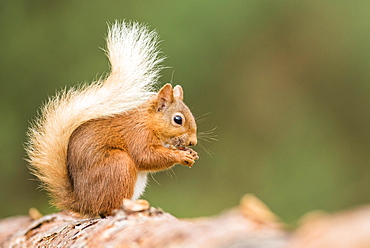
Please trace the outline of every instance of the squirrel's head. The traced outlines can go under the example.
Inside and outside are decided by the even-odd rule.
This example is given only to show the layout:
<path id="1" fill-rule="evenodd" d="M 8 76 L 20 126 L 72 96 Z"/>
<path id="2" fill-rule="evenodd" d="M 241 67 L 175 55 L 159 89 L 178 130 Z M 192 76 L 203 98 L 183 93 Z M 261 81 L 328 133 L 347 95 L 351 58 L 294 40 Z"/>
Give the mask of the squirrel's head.
<path id="1" fill-rule="evenodd" d="M 173 88 L 170 84 L 165 84 L 151 100 L 151 111 L 152 111 L 150 123 L 152 124 L 153 130 L 161 141 L 164 146 L 178 148 L 189 146 L 193 146 L 197 144 L 197 136 L 196 131 L 197 129 L 195 120 L 190 110 L 183 101 L 183 91 L 182 87 L 178 85 Z"/>

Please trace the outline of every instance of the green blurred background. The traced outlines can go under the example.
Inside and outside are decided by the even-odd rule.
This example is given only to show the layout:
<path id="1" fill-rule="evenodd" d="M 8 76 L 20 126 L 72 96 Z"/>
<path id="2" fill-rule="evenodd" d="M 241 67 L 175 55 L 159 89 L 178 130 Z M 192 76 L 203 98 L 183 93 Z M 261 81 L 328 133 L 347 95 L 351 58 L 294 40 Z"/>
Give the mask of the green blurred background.
<path id="1" fill-rule="evenodd" d="M 306 212 L 317 209 L 333 211 L 370 203 L 370 128 L 370 2 L 366 1 L 171 1 L 81 1 L 18 1 L 0 1 L 0 57 L 1 61 L 0 116 L 0 218 L 27 213 L 30 207 L 36 207 L 44 214 L 57 211 L 49 206 L 45 192 L 39 190 L 28 170 L 22 145 L 26 140 L 25 131 L 41 104 L 58 89 L 79 83 L 93 81 L 109 71 L 108 62 L 102 50 L 105 46 L 107 23 L 118 19 L 135 20 L 148 24 L 159 32 L 162 40 L 161 48 L 168 57 L 164 64 L 173 68 L 163 70 L 162 83 L 170 81 L 174 71 L 173 84 L 181 84 L 185 90 L 185 100 L 197 117 L 206 114 L 205 121 L 199 123 L 199 131 L 206 131 L 217 127 L 218 142 L 201 141 L 202 145 L 213 153 L 211 157 L 198 145 L 201 158 L 191 170 L 178 165 L 171 171 L 158 173 L 153 176 L 143 198 L 179 217 L 209 216 L 236 205 L 244 193 L 254 193 L 287 222 L 293 223 Z"/>

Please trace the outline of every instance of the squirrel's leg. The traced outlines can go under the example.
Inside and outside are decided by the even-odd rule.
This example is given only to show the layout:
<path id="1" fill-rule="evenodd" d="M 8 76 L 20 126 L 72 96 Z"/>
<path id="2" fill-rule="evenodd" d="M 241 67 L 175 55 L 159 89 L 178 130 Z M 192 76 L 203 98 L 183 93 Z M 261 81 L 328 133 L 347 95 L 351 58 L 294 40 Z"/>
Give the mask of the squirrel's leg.
<path id="1" fill-rule="evenodd" d="M 74 191 L 79 200 L 80 208 L 80 212 L 86 212 L 87 215 L 93 216 L 100 215 L 100 216 L 111 215 L 112 211 L 121 207 L 124 199 L 131 199 L 134 192 L 134 188 L 137 176 L 137 170 L 132 160 L 126 152 L 116 149 L 111 149 L 103 153 L 99 161 L 95 161 L 95 164 L 88 169 L 89 172 L 81 171 L 74 182 Z M 88 173 L 88 177 L 84 176 Z"/>

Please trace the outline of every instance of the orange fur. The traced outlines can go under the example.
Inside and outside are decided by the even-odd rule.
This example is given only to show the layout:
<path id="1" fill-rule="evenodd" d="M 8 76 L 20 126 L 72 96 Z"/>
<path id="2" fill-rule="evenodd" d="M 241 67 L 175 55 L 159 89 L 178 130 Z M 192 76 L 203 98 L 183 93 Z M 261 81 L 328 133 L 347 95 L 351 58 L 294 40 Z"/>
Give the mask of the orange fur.
<path id="1" fill-rule="evenodd" d="M 72 134 L 69 142 L 67 154 L 67 165 L 71 186 L 70 197 L 62 204 L 70 210 L 90 216 L 101 215 L 108 215 L 115 209 L 120 207 L 124 199 L 132 199 L 138 171 L 145 171 L 150 172 L 168 169 L 176 163 L 191 166 L 198 157 L 195 151 L 188 148 L 184 151 L 172 147 L 166 148 L 163 144 L 174 145 L 177 136 L 183 138 L 178 147 L 183 147 L 196 144 L 196 128 L 194 119 L 190 111 L 180 99 L 174 99 L 171 85 L 166 85 L 156 96 L 138 108 L 116 116 L 90 120 L 77 128 Z M 177 113 L 182 113 L 185 118 L 184 126 L 174 126 L 170 124 L 172 116 Z M 165 90 L 165 97 L 169 97 L 167 101 L 164 97 Z"/>
<path id="2" fill-rule="evenodd" d="M 191 166 L 198 157 L 196 152 L 186 147 L 197 144 L 196 124 L 190 111 L 183 102 L 183 89 L 179 86 L 166 85 L 156 94 L 151 90 L 158 79 L 162 60 L 158 46 L 158 37 L 156 33 L 137 23 L 116 22 L 109 30 L 107 41 L 107 54 L 111 64 L 111 73 L 107 78 L 78 88 L 62 91 L 48 101 L 42 109 L 39 116 L 30 127 L 28 134 L 29 140 L 26 148 L 32 173 L 38 177 L 50 195 L 55 206 L 88 216 L 105 215 L 120 207 L 124 199 L 136 199 L 144 190 L 147 172 L 167 169 L 177 163 Z"/>

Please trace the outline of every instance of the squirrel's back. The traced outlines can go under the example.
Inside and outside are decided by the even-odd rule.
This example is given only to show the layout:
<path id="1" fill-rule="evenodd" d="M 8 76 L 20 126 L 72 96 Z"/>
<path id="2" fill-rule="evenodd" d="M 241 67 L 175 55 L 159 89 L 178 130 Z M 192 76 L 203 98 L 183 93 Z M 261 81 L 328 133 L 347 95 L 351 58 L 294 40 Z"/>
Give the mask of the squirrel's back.
<path id="1" fill-rule="evenodd" d="M 62 91 L 48 101 L 41 110 L 38 117 L 28 131 L 29 140 L 26 147 L 32 172 L 38 177 L 50 194 L 53 200 L 53 204 L 64 209 L 63 201 L 72 193 L 66 163 L 68 142 L 71 135 L 75 129 L 88 120 L 122 113 L 137 107 L 147 100 L 153 94 L 152 87 L 157 82 L 161 68 L 160 64 L 163 60 L 158 49 L 158 37 L 155 31 L 150 31 L 144 26 L 137 23 L 116 22 L 109 29 L 107 40 L 107 53 L 111 66 L 111 74 L 104 80 L 100 80 L 91 84 Z"/>

